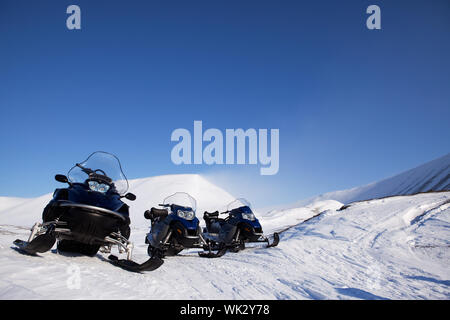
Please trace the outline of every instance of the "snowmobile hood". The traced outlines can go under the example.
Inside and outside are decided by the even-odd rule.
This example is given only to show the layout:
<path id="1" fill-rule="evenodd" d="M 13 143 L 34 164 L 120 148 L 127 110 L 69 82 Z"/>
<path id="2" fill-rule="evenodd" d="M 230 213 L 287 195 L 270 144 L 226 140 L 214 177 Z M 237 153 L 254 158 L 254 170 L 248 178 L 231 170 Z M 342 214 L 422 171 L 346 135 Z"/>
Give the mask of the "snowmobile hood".
<path id="1" fill-rule="evenodd" d="M 195 230 L 198 228 L 199 223 L 199 219 L 197 217 L 193 217 L 195 218 L 191 220 L 187 220 L 179 217 L 175 214 L 172 214 L 171 217 L 172 220 L 175 220 L 181 222 L 182 224 L 186 229 Z"/>
<path id="2" fill-rule="evenodd" d="M 253 220 L 255 221 L 245 220 L 243 219 L 242 221 L 251 226 L 254 228 L 262 228 L 262 227 L 258 219 Z"/>
<path id="3" fill-rule="evenodd" d="M 199 219 L 195 217 L 193 220 L 189 220 L 181 219 L 183 224 L 187 229 L 196 230 L 198 227 L 199 223 Z"/>
<path id="4" fill-rule="evenodd" d="M 81 184 L 73 184 L 73 186 L 67 189 L 67 199 L 64 199 L 72 202 L 86 205 L 104 208 L 113 211 L 119 211 L 124 204 L 120 199 L 119 195 L 114 193 L 110 194 L 105 194 L 98 192 L 87 190 L 85 186 Z"/>

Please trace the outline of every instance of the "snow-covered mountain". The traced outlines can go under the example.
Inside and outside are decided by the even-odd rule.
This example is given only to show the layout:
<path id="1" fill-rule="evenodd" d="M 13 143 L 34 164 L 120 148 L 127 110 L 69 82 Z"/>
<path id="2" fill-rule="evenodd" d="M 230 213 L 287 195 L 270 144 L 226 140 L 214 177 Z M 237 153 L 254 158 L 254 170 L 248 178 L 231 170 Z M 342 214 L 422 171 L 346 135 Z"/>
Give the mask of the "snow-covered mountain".
<path id="1" fill-rule="evenodd" d="M 447 155 L 428 162 L 422 165 L 386 179 L 366 185 L 344 190 L 330 192 L 314 197 L 299 201 L 289 205 L 279 206 L 268 208 L 265 211 L 302 207 L 308 204 L 324 200 L 335 200 L 346 204 L 357 201 L 381 198 L 390 196 L 415 194 L 421 192 L 450 190 L 450 152 Z"/>

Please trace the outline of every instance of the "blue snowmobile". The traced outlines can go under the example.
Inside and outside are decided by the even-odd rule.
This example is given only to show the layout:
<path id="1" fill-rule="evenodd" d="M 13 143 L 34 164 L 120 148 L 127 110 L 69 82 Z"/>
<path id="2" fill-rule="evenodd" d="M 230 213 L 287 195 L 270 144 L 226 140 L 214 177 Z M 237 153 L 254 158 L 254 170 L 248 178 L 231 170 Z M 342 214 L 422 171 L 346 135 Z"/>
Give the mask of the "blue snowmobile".
<path id="1" fill-rule="evenodd" d="M 211 213 L 205 211 L 203 217 L 206 224 L 203 233 L 204 238 L 211 244 L 211 248 L 214 249 L 225 247 L 234 253 L 244 249 L 246 243 L 254 243 L 258 242 L 267 243 L 267 248 L 277 246 L 279 242 L 279 234 L 275 233 L 270 237 L 274 239 L 270 242 L 269 237 L 264 236 L 261 224 L 252 211 L 250 203 L 245 199 L 239 198 L 229 204 L 226 211 L 221 213 L 223 215 L 227 214 L 229 216 L 219 219 L 219 210 Z"/>
<path id="2" fill-rule="evenodd" d="M 56 189 L 52 199 L 44 209 L 42 216 L 43 223 L 36 223 L 33 227 L 27 242 L 17 239 L 14 243 L 20 252 L 32 255 L 49 251 L 57 241 L 57 252 L 71 252 L 91 256 L 96 255 L 99 250 L 104 253 L 110 253 L 113 245 L 117 245 L 120 253 L 126 253 L 128 259 L 119 259 L 115 256 L 110 256 L 111 262 L 132 271 L 154 270 L 162 264 L 162 260 L 154 259 L 141 265 L 136 263 L 131 260 L 133 245 L 129 240 L 130 232 L 129 206 L 120 199 L 125 198 L 131 201 L 136 199 L 135 194 L 127 193 L 128 187 L 128 182 L 123 172 L 118 158 L 111 154 L 99 151 L 91 154 L 85 161 L 78 163 L 65 175 L 56 175 L 55 179 L 59 182 L 68 184 L 67 188 Z"/>
<path id="3" fill-rule="evenodd" d="M 202 257 L 214 258 L 222 256 L 227 249 L 218 247 L 214 250 L 218 252 L 213 252 L 210 247 L 209 242 L 204 240 L 198 218 L 195 216 L 196 210 L 196 200 L 188 194 L 183 192 L 178 192 L 164 199 L 163 203 L 159 205 L 162 209 L 153 207 L 144 213 L 145 218 L 151 220 L 151 228 L 145 239 L 145 243 L 148 244 L 148 255 L 162 257 L 176 255 L 183 250 L 189 248 L 200 248 L 205 251 L 197 253 Z"/>

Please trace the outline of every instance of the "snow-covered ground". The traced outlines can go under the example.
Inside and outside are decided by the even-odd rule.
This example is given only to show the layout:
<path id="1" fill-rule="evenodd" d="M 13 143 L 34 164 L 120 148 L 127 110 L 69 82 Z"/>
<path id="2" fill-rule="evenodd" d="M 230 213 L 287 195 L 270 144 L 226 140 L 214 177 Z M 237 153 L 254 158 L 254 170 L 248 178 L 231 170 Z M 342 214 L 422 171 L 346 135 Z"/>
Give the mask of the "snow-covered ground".
<path id="1" fill-rule="evenodd" d="M 2 224 L 0 228 L 0 298 L 5 299 L 168 299 L 347 299 L 351 298 L 378 299 L 450 299 L 449 247 L 450 243 L 450 192 L 442 192 L 390 198 L 357 203 L 342 211 L 336 211 L 340 206 L 338 202 L 321 203 L 297 210 L 298 214 L 262 216 L 261 221 L 267 232 L 272 232 L 288 225 L 293 225 L 312 216 L 316 217 L 288 229 L 282 233 L 279 247 L 268 249 L 254 248 L 238 253 L 228 253 L 220 259 L 202 259 L 192 251 L 184 251 L 180 256 L 167 258 L 163 266 L 155 271 L 144 274 L 134 274 L 115 267 L 104 261 L 106 257 L 100 254 L 93 258 L 80 256 L 64 256 L 52 251 L 36 257 L 24 256 L 11 249 L 13 239 L 28 237 L 28 228 Z M 134 258 L 139 261 L 147 260 L 146 247 L 143 241 L 147 228 L 143 225 L 133 227 L 132 238 L 136 245 Z M 278 218 L 283 221 L 280 225 L 274 223 Z M 77 288 L 77 277 L 80 281 Z"/>
<path id="2" fill-rule="evenodd" d="M 166 258 L 163 266 L 155 271 L 142 274 L 129 273 L 106 262 L 106 256 L 100 253 L 95 257 L 58 254 L 55 249 L 37 257 L 25 256 L 12 249 L 12 243 L 16 238 L 27 239 L 31 225 L 40 220 L 43 207 L 51 197 L 51 193 L 34 199 L 6 198 L 0 196 L 0 299 L 354 299 L 450 299 L 450 191 L 399 196 L 356 202 L 342 209 L 345 201 L 324 197 L 311 199 L 301 206 L 269 211 L 256 211 L 266 233 L 282 231 L 279 247 L 267 249 L 259 247 L 248 249 L 238 253 L 229 253 L 218 259 L 207 259 L 198 257 L 195 250 L 185 250 L 179 256 Z M 170 175 L 130 181 L 130 191 L 137 195 L 138 200 L 131 203 L 132 232 L 131 239 L 135 243 L 134 259 L 140 262 L 148 259 L 144 240 L 150 224 L 142 216 L 145 210 L 160 203 L 164 197 L 178 191 L 188 192 L 197 199 L 199 219 L 204 211 L 223 207 L 233 199 L 232 195 L 198 175 Z M 434 178 L 423 176 L 424 181 L 434 181 L 439 177 L 439 183 L 448 184 L 448 166 L 436 176 L 433 169 L 428 171 Z M 418 177 L 420 171 L 411 171 L 406 177 Z M 398 177 L 384 188 L 398 183 Z M 442 167 L 442 162 L 438 160 L 438 167 Z M 352 189 L 351 194 L 359 193 Z"/>

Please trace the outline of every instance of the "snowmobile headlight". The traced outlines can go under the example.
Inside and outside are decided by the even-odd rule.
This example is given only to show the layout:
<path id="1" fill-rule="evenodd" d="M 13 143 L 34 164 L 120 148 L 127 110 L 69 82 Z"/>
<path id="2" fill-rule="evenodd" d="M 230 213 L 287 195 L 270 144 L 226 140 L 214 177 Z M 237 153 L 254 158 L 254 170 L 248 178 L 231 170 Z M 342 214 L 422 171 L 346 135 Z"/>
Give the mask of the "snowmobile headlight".
<path id="1" fill-rule="evenodd" d="M 243 213 L 242 215 L 243 219 L 249 220 L 251 221 L 255 221 L 256 219 L 253 213 Z"/>
<path id="2" fill-rule="evenodd" d="M 188 220 L 193 220 L 195 216 L 195 213 L 192 211 L 188 211 L 178 210 L 177 213 L 177 215 L 181 218 Z"/>
<path id="3" fill-rule="evenodd" d="M 109 190 L 110 186 L 106 184 L 100 183 L 96 181 L 89 181 L 88 184 L 89 184 L 89 188 L 93 191 L 104 193 L 105 193 Z"/>
<path id="4" fill-rule="evenodd" d="M 88 184 L 89 184 L 89 188 L 93 191 L 97 191 L 99 183 L 96 181 L 89 181 Z"/>
<path id="5" fill-rule="evenodd" d="M 104 193 L 105 193 L 109 190 L 110 186 L 106 184 L 102 184 L 102 183 L 98 185 L 98 191 Z"/>

